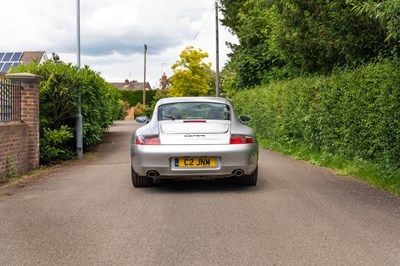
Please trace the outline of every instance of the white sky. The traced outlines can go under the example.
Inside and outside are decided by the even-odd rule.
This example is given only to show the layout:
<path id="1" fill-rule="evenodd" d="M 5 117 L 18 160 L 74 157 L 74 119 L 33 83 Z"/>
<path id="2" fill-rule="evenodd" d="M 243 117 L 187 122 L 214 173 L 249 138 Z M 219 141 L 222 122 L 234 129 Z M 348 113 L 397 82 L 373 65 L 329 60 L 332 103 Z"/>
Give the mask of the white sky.
<path id="1" fill-rule="evenodd" d="M 164 71 L 169 76 L 172 76 L 171 66 L 179 57 L 180 52 L 188 45 L 193 45 L 196 49 L 200 48 L 210 55 L 205 61 L 212 63 L 212 67 L 215 71 L 215 0 L 80 0 L 81 40 L 81 65 L 89 65 L 91 69 L 100 72 L 102 77 L 111 82 L 123 82 L 125 79 L 143 81 L 144 75 L 144 44 L 148 45 L 147 58 L 147 73 L 146 80 L 154 87 Z M 52 52 L 56 52 L 64 62 L 77 64 L 76 0 L 8 0 L 1 3 L 2 17 L 2 24 L 0 42 L 0 52 L 35 51 L 44 50 L 50 58 Z M 224 66 L 230 51 L 225 42 L 237 42 L 235 37 L 230 34 L 225 27 L 219 25 L 220 69 Z"/>

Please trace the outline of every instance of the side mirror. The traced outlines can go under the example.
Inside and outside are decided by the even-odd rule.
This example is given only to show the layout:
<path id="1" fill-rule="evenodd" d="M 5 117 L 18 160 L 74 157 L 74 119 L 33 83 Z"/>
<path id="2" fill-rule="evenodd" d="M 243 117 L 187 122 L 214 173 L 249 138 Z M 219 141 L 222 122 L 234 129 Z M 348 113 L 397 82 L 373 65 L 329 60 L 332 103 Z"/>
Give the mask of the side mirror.
<path id="1" fill-rule="evenodd" d="M 240 122 L 244 124 L 248 123 L 253 119 L 249 116 L 245 115 L 240 115 L 238 118 Z"/>
<path id="2" fill-rule="evenodd" d="M 149 117 L 144 115 L 142 116 L 138 116 L 135 120 L 137 123 L 144 124 L 149 122 Z"/>

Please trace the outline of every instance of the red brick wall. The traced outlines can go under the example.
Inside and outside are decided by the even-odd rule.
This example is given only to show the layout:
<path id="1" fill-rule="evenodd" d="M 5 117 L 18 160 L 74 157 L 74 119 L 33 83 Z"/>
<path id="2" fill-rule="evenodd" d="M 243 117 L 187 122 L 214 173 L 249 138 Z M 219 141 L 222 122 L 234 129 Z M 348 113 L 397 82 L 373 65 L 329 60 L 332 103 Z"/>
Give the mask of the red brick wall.
<path id="1" fill-rule="evenodd" d="M 16 122 L 14 123 L 0 124 L 0 134 L 1 138 L 0 145 L 0 177 L 4 178 L 9 176 L 28 171 L 29 169 L 27 162 L 29 159 L 29 152 L 27 148 L 28 144 L 28 124 Z"/>
<path id="2" fill-rule="evenodd" d="M 40 122 L 39 113 L 39 80 L 35 79 L 30 80 L 21 80 L 23 88 L 21 98 L 21 120 L 28 125 L 28 140 L 27 149 L 29 153 L 28 161 L 27 161 L 29 169 L 35 169 L 39 167 L 39 120 Z"/>
<path id="3" fill-rule="evenodd" d="M 7 74 L 6 77 L 12 81 L 21 82 L 22 89 L 21 98 L 21 122 L 4 123 L 0 123 L 0 179 L 4 179 L 11 174 L 17 175 L 39 167 L 39 82 L 41 78 L 37 75 L 22 73 L 17 74 Z"/>

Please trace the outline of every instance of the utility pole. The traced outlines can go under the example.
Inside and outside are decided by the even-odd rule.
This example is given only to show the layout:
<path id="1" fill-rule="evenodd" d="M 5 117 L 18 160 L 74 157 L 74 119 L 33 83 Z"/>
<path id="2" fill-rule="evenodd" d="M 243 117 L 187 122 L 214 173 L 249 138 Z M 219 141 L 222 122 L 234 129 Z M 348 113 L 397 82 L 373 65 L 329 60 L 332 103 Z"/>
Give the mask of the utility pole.
<path id="1" fill-rule="evenodd" d="M 81 87 L 79 83 L 78 86 L 78 99 L 76 129 L 76 147 L 77 159 L 82 159 L 83 157 L 83 126 L 81 110 Z M 77 53 L 77 70 L 79 73 L 80 69 L 80 63 L 81 65 L 80 58 L 80 0 L 77 0 Z"/>
<path id="2" fill-rule="evenodd" d="M 143 104 L 145 107 L 146 103 L 146 91 L 145 93 L 146 87 L 146 60 L 147 46 L 148 45 L 144 44 L 144 76 L 143 93 Z"/>
<path id="3" fill-rule="evenodd" d="M 219 97 L 220 95 L 220 80 L 219 63 L 219 34 L 218 27 L 219 23 L 218 18 L 218 0 L 216 0 L 215 3 L 216 24 L 216 96 Z"/>

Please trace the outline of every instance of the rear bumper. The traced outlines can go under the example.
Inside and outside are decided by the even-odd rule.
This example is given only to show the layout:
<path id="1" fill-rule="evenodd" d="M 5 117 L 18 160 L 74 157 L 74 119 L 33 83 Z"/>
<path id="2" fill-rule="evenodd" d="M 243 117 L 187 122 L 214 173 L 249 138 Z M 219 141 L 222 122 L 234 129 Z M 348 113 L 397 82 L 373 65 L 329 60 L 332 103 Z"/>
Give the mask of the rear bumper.
<path id="1" fill-rule="evenodd" d="M 146 176 L 150 170 L 157 172 L 158 176 L 166 178 L 220 178 L 232 176 L 234 171 L 239 169 L 244 171 L 245 176 L 253 173 L 257 166 L 258 160 L 258 144 L 220 145 L 133 145 L 131 147 L 131 164 L 135 172 L 141 176 Z M 217 157 L 217 166 L 210 168 L 182 168 L 175 166 L 175 158 L 188 156 L 195 157 L 200 156 Z"/>

